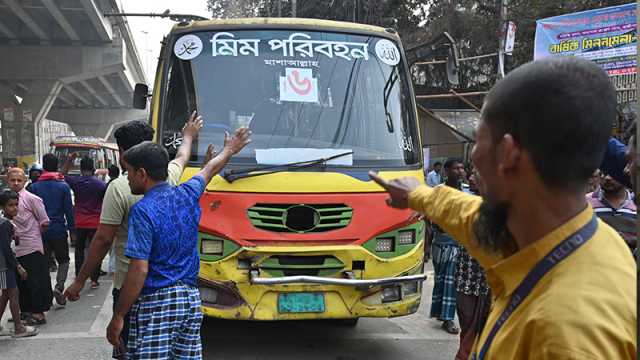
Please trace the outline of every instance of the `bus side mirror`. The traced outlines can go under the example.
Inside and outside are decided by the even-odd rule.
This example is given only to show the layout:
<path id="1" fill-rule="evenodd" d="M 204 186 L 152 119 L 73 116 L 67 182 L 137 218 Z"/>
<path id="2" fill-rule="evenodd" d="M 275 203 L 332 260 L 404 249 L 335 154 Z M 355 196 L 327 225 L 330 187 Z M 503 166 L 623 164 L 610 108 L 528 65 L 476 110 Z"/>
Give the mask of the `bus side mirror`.
<path id="1" fill-rule="evenodd" d="M 149 98 L 149 87 L 145 84 L 139 83 L 135 85 L 133 97 L 133 107 L 137 109 L 146 109 L 147 101 L 148 96 Z"/>

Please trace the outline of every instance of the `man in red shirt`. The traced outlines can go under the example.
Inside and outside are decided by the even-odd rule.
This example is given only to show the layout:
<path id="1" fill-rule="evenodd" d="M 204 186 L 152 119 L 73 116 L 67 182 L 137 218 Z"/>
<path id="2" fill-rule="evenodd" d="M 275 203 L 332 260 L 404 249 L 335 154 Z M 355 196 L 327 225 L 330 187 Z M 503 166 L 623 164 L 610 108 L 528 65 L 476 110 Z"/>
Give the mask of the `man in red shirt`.
<path id="1" fill-rule="evenodd" d="M 75 274 L 77 276 L 84 261 L 86 252 L 88 252 L 89 245 L 95 234 L 99 223 L 103 199 L 106 191 L 106 184 L 98 178 L 94 176 L 95 169 L 93 160 L 88 157 L 82 158 L 80 164 L 81 176 L 70 176 L 66 175 L 77 154 L 72 154 L 64 165 L 62 171 L 65 176 L 65 180 L 74 192 L 75 202 L 75 208 L 74 215 L 76 223 L 75 268 Z M 91 274 L 91 287 L 95 289 L 99 286 L 98 280 L 100 273 L 99 265 Z"/>

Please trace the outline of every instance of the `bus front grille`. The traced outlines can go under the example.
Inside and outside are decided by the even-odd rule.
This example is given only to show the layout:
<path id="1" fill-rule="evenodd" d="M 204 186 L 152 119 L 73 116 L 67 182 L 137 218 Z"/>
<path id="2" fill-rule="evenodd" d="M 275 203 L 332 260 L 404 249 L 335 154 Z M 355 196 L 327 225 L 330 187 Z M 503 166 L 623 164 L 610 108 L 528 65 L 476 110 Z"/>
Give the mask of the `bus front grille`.
<path id="1" fill-rule="evenodd" d="M 322 232 L 344 228 L 350 223 L 353 212 L 352 208 L 344 204 L 269 204 L 259 203 L 248 209 L 247 214 L 252 224 L 256 227 L 265 230 L 280 232 L 307 233 Z"/>
<path id="2" fill-rule="evenodd" d="M 306 275 L 311 276 L 330 276 L 339 272 L 344 268 L 344 264 L 340 260 L 333 256 L 327 255 L 313 256 L 272 255 L 268 258 L 259 264 L 259 268 L 274 277 Z"/>

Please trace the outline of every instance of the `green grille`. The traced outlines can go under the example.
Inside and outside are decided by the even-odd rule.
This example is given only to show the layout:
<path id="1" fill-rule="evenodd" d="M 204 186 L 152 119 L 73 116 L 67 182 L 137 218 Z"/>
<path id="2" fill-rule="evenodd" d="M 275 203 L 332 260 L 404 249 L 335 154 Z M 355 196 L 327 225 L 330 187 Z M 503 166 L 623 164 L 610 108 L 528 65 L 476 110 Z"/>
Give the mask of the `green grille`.
<path id="1" fill-rule="evenodd" d="M 346 227 L 350 223 L 353 213 L 353 209 L 344 204 L 262 204 L 260 203 L 248 209 L 247 213 L 250 220 L 255 227 L 266 230 L 278 232 L 308 233 L 329 231 Z"/>
<path id="2" fill-rule="evenodd" d="M 331 276 L 339 272 L 344 268 L 344 264 L 338 259 L 332 256 L 305 256 L 283 255 L 275 255 L 268 258 L 259 264 L 259 268 L 274 277 L 303 275 L 314 276 Z"/>

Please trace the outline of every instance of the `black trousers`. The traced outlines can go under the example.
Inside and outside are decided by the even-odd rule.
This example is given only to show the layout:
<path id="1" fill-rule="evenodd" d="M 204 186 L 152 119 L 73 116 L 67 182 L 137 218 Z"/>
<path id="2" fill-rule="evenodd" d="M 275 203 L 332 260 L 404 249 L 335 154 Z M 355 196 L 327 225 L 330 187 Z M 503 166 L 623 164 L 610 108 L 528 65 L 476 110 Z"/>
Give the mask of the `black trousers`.
<path id="1" fill-rule="evenodd" d="M 64 285 L 67 279 L 68 270 L 70 261 L 69 254 L 69 245 L 68 241 L 66 237 L 62 238 L 56 239 L 48 239 L 44 242 L 45 254 L 48 260 L 51 253 L 53 253 L 58 264 L 58 268 L 56 278 L 56 286 L 61 292 L 64 288 Z"/>
<path id="2" fill-rule="evenodd" d="M 76 231 L 76 239 L 74 256 L 75 260 L 75 275 L 78 275 L 83 264 L 84 264 L 85 256 L 88 255 L 88 251 L 92 240 L 95 234 L 97 229 L 82 229 L 78 228 Z M 100 275 L 100 265 L 91 273 L 91 281 L 97 282 Z"/>
<path id="3" fill-rule="evenodd" d="M 48 311 L 51 307 L 53 295 L 47 257 L 39 252 L 36 252 L 16 258 L 28 275 L 27 280 L 23 280 L 18 277 L 19 299 L 20 307 L 22 312 L 37 313 L 42 313 Z"/>

